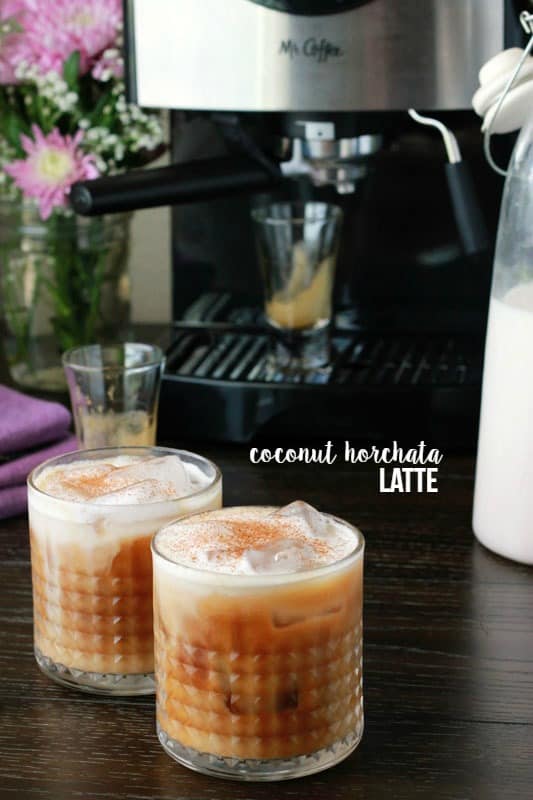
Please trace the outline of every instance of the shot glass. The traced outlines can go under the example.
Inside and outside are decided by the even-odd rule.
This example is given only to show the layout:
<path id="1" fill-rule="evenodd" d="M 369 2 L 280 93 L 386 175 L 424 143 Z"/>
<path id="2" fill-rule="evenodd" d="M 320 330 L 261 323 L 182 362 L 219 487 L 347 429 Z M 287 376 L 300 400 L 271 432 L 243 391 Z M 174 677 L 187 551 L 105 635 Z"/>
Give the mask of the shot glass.
<path id="1" fill-rule="evenodd" d="M 67 379 L 79 448 L 90 448 L 155 445 L 156 439 L 158 406 L 161 378 L 164 367 L 164 355 L 160 347 L 139 343 L 127 343 L 108 346 L 92 345 L 71 349 L 63 355 L 63 364 Z"/>
<path id="2" fill-rule="evenodd" d="M 273 360 L 280 367 L 297 371 L 324 367 L 330 361 L 330 327 L 332 316 L 332 297 L 343 216 L 340 207 L 324 203 L 310 202 L 306 203 L 280 203 L 254 209 L 252 213 L 255 228 L 257 249 L 264 287 L 266 320 L 276 333 Z"/>
<path id="3" fill-rule="evenodd" d="M 169 557 L 163 541 L 178 528 L 201 522 L 226 522 L 237 511 L 243 525 L 263 517 L 276 510 L 262 507 L 244 507 L 188 517 L 158 533 L 152 543 L 154 567 L 154 618 L 158 737 L 165 751 L 180 763 L 196 771 L 220 777 L 245 780 L 268 781 L 295 778 L 327 769 L 343 759 L 356 748 L 363 734 L 362 654 L 363 536 L 354 526 L 324 514 L 330 520 L 349 527 L 353 534 L 353 551 L 335 563 L 301 572 L 278 574 L 229 574 L 185 565 Z M 217 550 L 206 555 L 216 560 Z"/>
<path id="4" fill-rule="evenodd" d="M 196 511 L 220 508 L 222 500 L 222 478 L 217 466 L 197 454 L 164 448 L 108 448 L 103 450 L 79 451 L 49 460 L 34 470 L 28 478 L 28 499 L 34 615 L 34 640 L 36 660 L 42 671 L 56 682 L 90 692 L 109 695 L 135 695 L 154 693 L 153 669 L 152 572 L 150 541 L 155 532 L 175 517 Z M 184 473 L 188 477 L 180 489 Z"/>

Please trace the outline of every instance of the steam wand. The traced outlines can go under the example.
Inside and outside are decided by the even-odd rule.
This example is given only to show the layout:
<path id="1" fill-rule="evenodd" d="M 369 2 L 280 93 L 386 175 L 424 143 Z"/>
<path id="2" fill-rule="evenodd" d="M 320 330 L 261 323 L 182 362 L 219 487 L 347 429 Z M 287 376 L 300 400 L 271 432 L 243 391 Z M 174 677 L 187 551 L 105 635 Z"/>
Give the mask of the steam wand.
<path id="1" fill-rule="evenodd" d="M 457 139 L 452 131 L 439 120 L 421 115 L 413 109 L 409 109 L 408 113 L 413 120 L 420 124 L 436 128 L 442 135 L 448 158 L 446 166 L 446 176 L 451 197 L 454 215 L 464 250 L 467 255 L 473 255 L 489 249 L 490 238 L 481 211 L 475 189 L 467 163 L 463 160 Z"/>

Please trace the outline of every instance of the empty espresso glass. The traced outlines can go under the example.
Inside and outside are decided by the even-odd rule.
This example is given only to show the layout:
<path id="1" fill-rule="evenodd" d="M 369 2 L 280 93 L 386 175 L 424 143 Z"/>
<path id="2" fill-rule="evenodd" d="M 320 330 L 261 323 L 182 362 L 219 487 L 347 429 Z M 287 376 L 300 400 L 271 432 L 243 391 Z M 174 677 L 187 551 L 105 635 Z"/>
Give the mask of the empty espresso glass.
<path id="1" fill-rule="evenodd" d="M 276 333 L 273 360 L 277 366 L 297 371 L 324 367 L 330 361 L 330 327 L 332 316 L 332 297 L 343 215 L 339 207 L 324 203 L 310 202 L 306 203 L 279 203 L 255 209 L 252 213 L 255 228 L 258 256 L 264 284 L 266 320 Z"/>
<path id="2" fill-rule="evenodd" d="M 160 347 L 138 343 L 125 343 L 108 346 L 92 345 L 71 349 L 64 354 L 63 359 L 70 395 L 79 447 L 83 449 L 89 448 L 154 445 L 156 441 L 157 415 L 161 378 L 164 367 L 164 356 Z"/>

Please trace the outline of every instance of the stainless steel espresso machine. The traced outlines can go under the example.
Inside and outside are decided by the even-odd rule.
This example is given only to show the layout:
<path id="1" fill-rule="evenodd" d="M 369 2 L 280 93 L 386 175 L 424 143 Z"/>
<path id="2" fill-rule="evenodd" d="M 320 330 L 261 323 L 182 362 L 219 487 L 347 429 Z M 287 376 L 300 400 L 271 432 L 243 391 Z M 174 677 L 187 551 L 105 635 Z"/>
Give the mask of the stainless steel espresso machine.
<path id="1" fill-rule="evenodd" d="M 502 0 L 126 0 L 127 85 L 131 99 L 143 106 L 172 109 L 172 166 L 78 184 L 71 199 L 79 213 L 93 214 L 168 204 L 173 205 L 173 327 L 161 407 L 162 434 L 245 442 L 256 436 L 385 439 L 417 436 L 452 446 L 473 444 L 476 428 L 484 331 L 494 237 L 502 184 L 484 164 L 478 121 L 469 110 L 480 66 L 507 45 L 521 44 L 517 12 L 527 4 Z M 261 290 L 250 219 L 251 207 L 277 199 L 318 199 L 342 205 L 346 217 L 337 281 L 334 351 L 330 368 L 289 380 L 266 369 L 269 333 L 261 315 Z M 407 115 L 410 108 L 437 118 L 454 130 L 474 178 L 449 176 L 443 139 L 432 129 L 419 126 Z"/>

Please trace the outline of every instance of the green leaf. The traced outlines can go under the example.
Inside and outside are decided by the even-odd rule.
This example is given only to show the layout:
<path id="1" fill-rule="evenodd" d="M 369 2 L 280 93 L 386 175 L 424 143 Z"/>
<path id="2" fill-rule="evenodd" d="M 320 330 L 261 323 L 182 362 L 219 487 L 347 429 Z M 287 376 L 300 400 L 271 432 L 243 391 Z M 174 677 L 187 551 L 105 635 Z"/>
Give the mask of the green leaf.
<path id="1" fill-rule="evenodd" d="M 14 147 L 19 155 L 23 153 L 23 149 L 21 144 L 20 137 L 21 133 L 25 132 L 25 126 L 15 113 L 7 113 L 2 120 L 2 125 L 4 136 L 12 147 Z"/>
<path id="2" fill-rule="evenodd" d="M 65 62 L 63 69 L 63 76 L 68 88 L 72 91 L 78 91 L 78 81 L 80 69 L 80 51 L 73 51 Z"/>
<path id="3" fill-rule="evenodd" d="M 93 110 L 88 116 L 92 126 L 99 125 L 102 121 L 101 117 L 102 117 L 104 107 L 112 101 L 112 92 L 113 91 L 109 90 L 100 97 Z"/>

